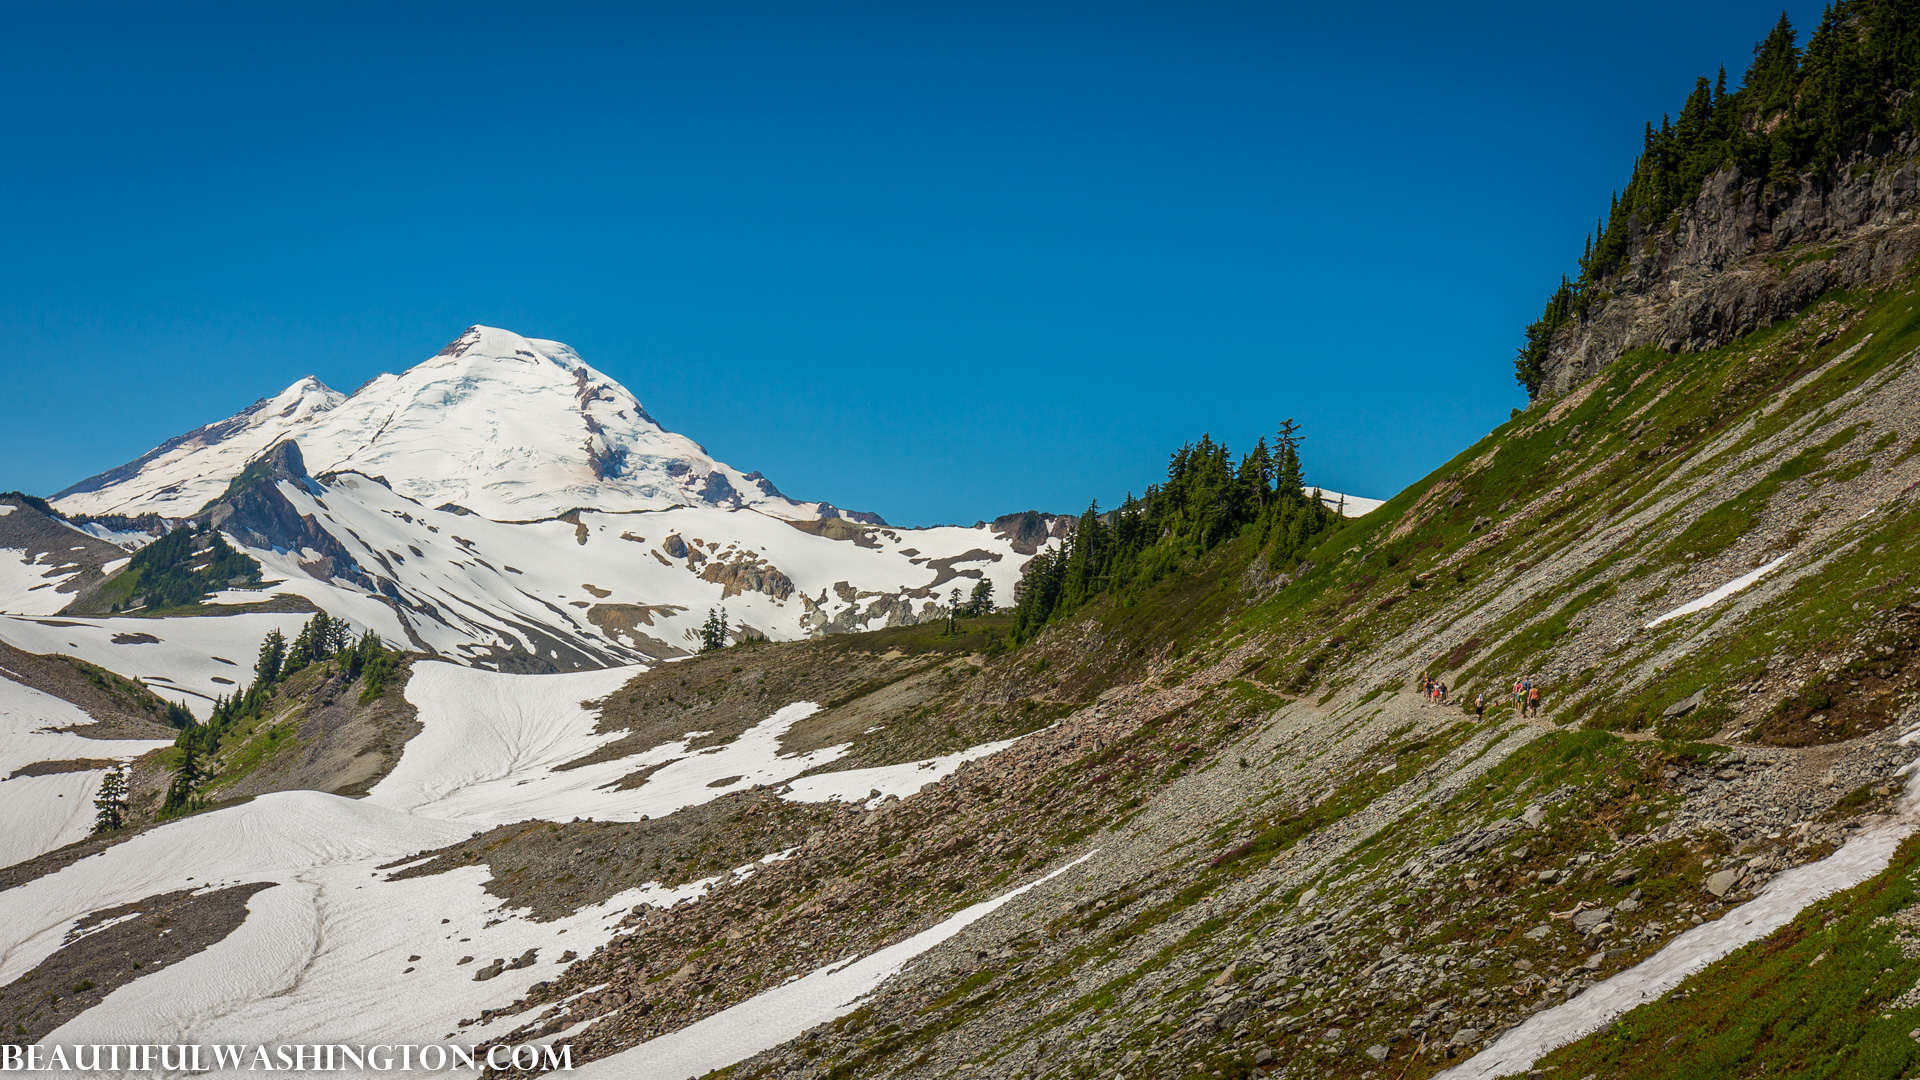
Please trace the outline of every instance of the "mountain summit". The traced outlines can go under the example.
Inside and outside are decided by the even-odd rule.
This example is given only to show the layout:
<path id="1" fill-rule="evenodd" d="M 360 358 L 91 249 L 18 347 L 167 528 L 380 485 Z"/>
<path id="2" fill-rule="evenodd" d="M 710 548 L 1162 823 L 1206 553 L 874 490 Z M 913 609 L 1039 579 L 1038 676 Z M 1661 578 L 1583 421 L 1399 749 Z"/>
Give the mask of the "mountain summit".
<path id="1" fill-rule="evenodd" d="M 829 504 L 791 500 L 758 472 L 744 473 L 714 459 L 695 441 L 662 428 L 627 388 L 586 364 L 570 346 L 475 325 L 433 357 L 397 375 L 384 374 L 344 397 L 311 376 L 227 419 L 170 440 L 129 464 L 82 481 L 53 496 L 63 513 L 188 516 L 205 507 L 244 464 L 281 439 L 296 438 L 313 474 L 352 470 L 384 479 L 398 492 L 429 506 L 453 505 L 500 521 L 550 518 L 581 507 L 617 512 L 688 506 L 750 508 L 791 521 L 840 518 L 883 524 L 875 515 L 844 512 Z"/>

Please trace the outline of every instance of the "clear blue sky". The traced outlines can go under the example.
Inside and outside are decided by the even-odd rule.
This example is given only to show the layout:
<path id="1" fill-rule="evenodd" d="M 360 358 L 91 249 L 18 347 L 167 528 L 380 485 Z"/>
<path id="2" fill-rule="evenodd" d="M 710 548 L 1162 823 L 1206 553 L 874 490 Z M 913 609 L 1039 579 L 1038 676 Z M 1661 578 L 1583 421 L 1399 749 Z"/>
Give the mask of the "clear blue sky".
<path id="1" fill-rule="evenodd" d="M 1169 450 L 1207 430 L 1242 451 L 1286 415 L 1304 424 L 1309 478 L 1334 489 L 1384 497 L 1425 473 L 1524 403 L 1510 373 L 1512 352 L 1638 150 L 1642 122 L 1678 108 L 1694 77 L 1725 64 L 1736 80 L 1781 8 L 1772 3 L 1629 0 L 1611 5 L 1209 4 L 1154 4 L 232 5 L 8 5 L 0 183 L 0 488 L 49 493 L 314 373 L 341 391 L 424 359 L 473 322 L 566 341 L 634 391 L 657 418 L 739 468 L 763 470 L 787 492 L 922 524 L 1111 502 L 1161 476 Z M 1803 40 L 1819 8 L 1788 5 Z"/>

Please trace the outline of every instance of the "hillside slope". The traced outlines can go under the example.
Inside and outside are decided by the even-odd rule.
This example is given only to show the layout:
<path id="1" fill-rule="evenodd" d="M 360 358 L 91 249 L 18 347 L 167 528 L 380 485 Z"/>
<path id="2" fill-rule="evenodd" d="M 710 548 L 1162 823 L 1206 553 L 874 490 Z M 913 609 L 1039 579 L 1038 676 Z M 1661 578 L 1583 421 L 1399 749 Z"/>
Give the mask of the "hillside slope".
<path id="1" fill-rule="evenodd" d="M 1660 1045 L 1635 1075 L 1780 1075 L 1782 1062 L 1823 1054 L 1857 1075 L 1897 1076 L 1920 1062 L 1911 994 L 1920 966 L 1893 943 L 1904 922 L 1835 921 L 1816 900 L 1837 890 L 1895 888 L 1920 816 L 1901 795 L 1912 721 L 1913 574 L 1920 327 L 1910 280 L 1873 295 L 1834 295 L 1796 319 L 1712 353 L 1631 355 L 1549 408 L 1521 415 L 1380 511 L 1335 533 L 1295 573 L 1275 578 L 1255 551 L 1233 544 L 1134 603 L 1095 605 L 956 687 L 933 714 L 953 718 L 1011 706 L 1073 711 L 913 798 L 843 813 L 790 856 L 696 904 L 653 914 L 507 1011 L 525 1035 L 562 1036 L 594 1056 L 637 1044 L 607 1075 L 665 1076 L 689 1062 L 746 1076 L 1210 1076 L 1249 1069 L 1294 1076 L 1510 1075 L 1555 1046 L 1611 1024 L 1563 1055 L 1623 1054 Z M 1734 1002 L 1720 972 L 1801 933 L 1808 919 L 1862 960 L 1834 966 L 1804 1003 L 1750 980 Z M 1625 1010 L 1670 993 L 1713 994 L 1732 1025 L 1749 1005 L 1807 1029 L 1788 1044 L 1738 1042 Z M 779 998 L 781 981 L 860 954 L 879 964 L 867 983 L 824 981 L 811 1006 Z M 1070 863 L 1072 867 L 975 923 L 966 908 Z M 1517 717 L 1507 690 L 1523 674 L 1545 687 L 1542 716 Z M 1452 684 L 1448 706 L 1412 692 L 1425 673 Z M 957 938 L 937 941 L 948 917 L 969 923 Z M 755 1036 L 770 1008 L 789 1023 Z M 1623 971 L 1641 988 L 1611 990 Z"/>
<path id="2" fill-rule="evenodd" d="M 1520 415 L 1370 516 L 1334 524 L 1304 556 L 1279 561 L 1254 527 L 1122 594 L 1098 594 L 1015 650 L 1010 615 L 786 643 L 745 643 L 650 669 L 516 676 L 415 661 L 389 741 L 406 740 L 359 799 L 286 790 L 262 767 L 257 797 L 165 823 L 83 859 L 55 851 L 0 880 L 0 1001 L 85 971 L 99 992 L 15 1020 L 48 1041 L 109 1041 L 156 1022 L 188 1039 L 243 1041 L 342 1030 L 381 1040 L 564 1041 L 588 1074 L 671 1079 L 727 1067 L 733 1077 L 1239 1075 L 1402 1077 L 1515 1075 L 1539 1064 L 1628 1076 L 1779 1076 L 1824 1069 L 1891 1080 L 1920 1066 L 1920 964 L 1910 872 L 1920 811 L 1906 789 L 1920 649 L 1914 531 L 1920 524 L 1920 321 L 1910 278 L 1871 294 L 1832 294 L 1789 321 L 1707 353 L 1632 352 L 1556 402 Z M 93 936 L 66 937 L 138 904 L 173 912 L 174 894 L 210 879 L 258 894 L 206 893 L 159 973 L 113 966 Z M 1540 715 L 1518 715 L 1507 691 L 1523 675 L 1545 691 Z M 280 720 L 243 736 L 268 761 Z M 1450 683 L 1446 704 L 1417 692 L 1422 676 Z"/>

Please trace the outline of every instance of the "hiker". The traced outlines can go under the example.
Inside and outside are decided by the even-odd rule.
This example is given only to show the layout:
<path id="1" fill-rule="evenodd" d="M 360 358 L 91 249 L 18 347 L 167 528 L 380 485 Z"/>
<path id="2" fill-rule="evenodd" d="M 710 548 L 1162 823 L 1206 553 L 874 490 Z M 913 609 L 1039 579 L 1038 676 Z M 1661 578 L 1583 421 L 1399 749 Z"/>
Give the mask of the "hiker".
<path id="1" fill-rule="evenodd" d="M 1524 693 L 1522 681 L 1517 678 L 1512 688 L 1512 698 L 1517 711 L 1524 708 Z"/>
<path id="2" fill-rule="evenodd" d="M 1528 705 L 1532 715 L 1538 718 L 1540 707 L 1540 691 L 1537 686 L 1529 687 L 1528 696 Z"/>
<path id="3" fill-rule="evenodd" d="M 1444 682 L 1439 682 L 1436 686 L 1436 699 L 1439 704 L 1444 705 L 1447 703 L 1447 697 L 1448 689 Z"/>
<path id="4" fill-rule="evenodd" d="M 1473 704 L 1476 719 L 1484 719 L 1486 708 L 1484 694 L 1476 694 Z"/>

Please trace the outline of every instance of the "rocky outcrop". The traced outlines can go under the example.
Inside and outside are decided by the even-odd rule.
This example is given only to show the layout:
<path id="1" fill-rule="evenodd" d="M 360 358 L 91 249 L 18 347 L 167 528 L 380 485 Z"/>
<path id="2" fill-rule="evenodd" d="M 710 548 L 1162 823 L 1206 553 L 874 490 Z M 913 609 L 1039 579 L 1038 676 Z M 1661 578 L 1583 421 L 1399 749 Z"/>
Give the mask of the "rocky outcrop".
<path id="1" fill-rule="evenodd" d="M 722 600 L 750 591 L 763 593 L 782 602 L 792 596 L 795 586 L 787 575 L 758 556 L 750 552 L 735 555 L 724 560 L 717 559 L 709 563 L 700 573 L 701 580 L 723 585 Z"/>
<path id="2" fill-rule="evenodd" d="M 293 483 L 319 496 L 325 490 L 307 474 L 298 445 L 289 439 L 271 447 L 231 481 L 224 495 L 201 511 L 201 518 L 253 547 L 297 554 L 301 567 L 318 580 L 340 579 L 353 581 L 370 589 L 376 586 L 345 547 L 310 516 L 301 514 L 279 490 L 279 483 Z"/>
<path id="3" fill-rule="evenodd" d="M 1077 519 L 1069 515 L 1051 515 L 1032 510 L 997 517 L 992 523 L 992 532 L 1005 538 L 1018 554 L 1032 555 L 1051 538 L 1063 538 L 1072 532 Z"/>
<path id="4" fill-rule="evenodd" d="M 1543 366 L 1540 397 L 1560 396 L 1628 351 L 1650 345 L 1678 353 L 1717 347 L 1799 311 L 1825 292 L 1891 281 L 1920 251 L 1920 140 L 1909 138 L 1873 156 L 1860 155 L 1825 175 L 1808 175 L 1791 188 L 1728 169 L 1707 178 L 1697 199 L 1662 222 L 1633 222 L 1628 263 L 1602 282 L 1588 317 L 1569 322 L 1554 334 Z"/>

